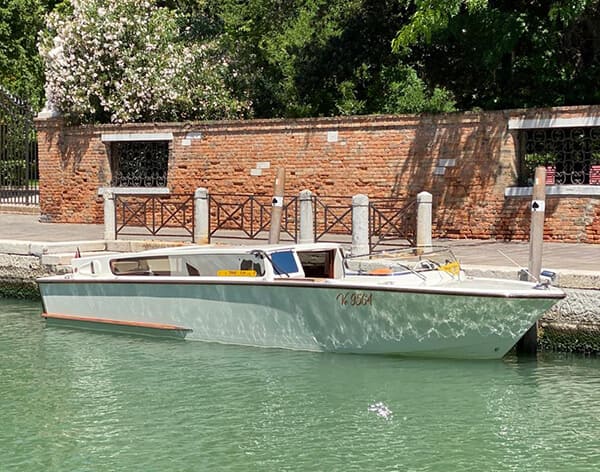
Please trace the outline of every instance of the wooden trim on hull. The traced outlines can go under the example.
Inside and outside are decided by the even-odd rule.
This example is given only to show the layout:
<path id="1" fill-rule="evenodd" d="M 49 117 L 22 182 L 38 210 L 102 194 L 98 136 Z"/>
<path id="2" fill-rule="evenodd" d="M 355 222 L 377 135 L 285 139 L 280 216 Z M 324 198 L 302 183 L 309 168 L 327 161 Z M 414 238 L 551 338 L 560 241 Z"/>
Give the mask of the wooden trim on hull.
<path id="1" fill-rule="evenodd" d="M 88 317 L 44 312 L 40 315 L 48 321 L 55 322 L 64 326 L 71 326 L 80 325 L 92 328 L 97 324 L 96 329 L 110 331 L 116 331 L 163 336 L 184 338 L 192 329 L 174 325 L 160 323 L 136 321 L 117 320 L 104 318 Z"/>

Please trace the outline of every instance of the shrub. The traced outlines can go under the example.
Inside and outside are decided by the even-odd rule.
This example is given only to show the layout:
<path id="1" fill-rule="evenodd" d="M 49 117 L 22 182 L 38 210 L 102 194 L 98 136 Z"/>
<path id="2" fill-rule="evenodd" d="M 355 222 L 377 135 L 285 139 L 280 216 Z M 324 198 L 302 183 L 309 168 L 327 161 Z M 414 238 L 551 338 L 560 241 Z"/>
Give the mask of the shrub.
<path id="1" fill-rule="evenodd" d="M 231 118 L 250 112 L 248 103 L 235 98 L 225 84 L 225 77 L 235 73 L 217 42 L 184 42 L 180 33 L 176 14 L 165 8 L 158 8 L 153 0 L 73 0 L 71 12 L 52 12 L 47 18 L 48 31 L 41 37 L 39 48 L 45 64 L 47 96 L 50 101 L 72 123 L 103 122 L 121 123 L 127 122 Z"/>

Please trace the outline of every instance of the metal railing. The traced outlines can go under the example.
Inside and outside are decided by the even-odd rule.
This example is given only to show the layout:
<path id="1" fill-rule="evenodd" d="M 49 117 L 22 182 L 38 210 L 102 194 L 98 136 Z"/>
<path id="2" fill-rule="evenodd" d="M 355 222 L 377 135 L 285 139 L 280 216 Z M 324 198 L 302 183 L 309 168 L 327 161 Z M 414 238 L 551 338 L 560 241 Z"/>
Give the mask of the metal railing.
<path id="1" fill-rule="evenodd" d="M 246 237 L 252 239 L 267 239 L 271 220 L 272 197 L 262 195 L 236 194 L 209 194 L 209 219 L 210 237 L 214 237 L 218 231 L 219 237 L 237 239 Z M 281 235 L 285 236 L 295 242 L 298 240 L 298 197 L 285 197 L 282 210 L 281 229 Z M 230 232 L 222 232 L 226 229 Z"/>
<path id="2" fill-rule="evenodd" d="M 25 157 L 17 160 L 4 159 L 0 157 L 0 204 L 19 205 L 39 205 L 39 186 L 37 165 L 38 155 L 37 141 L 33 140 L 28 143 Z M 0 131 L 0 147 L 4 147 L 2 134 Z"/>
<path id="3" fill-rule="evenodd" d="M 314 220 L 314 237 L 315 241 L 322 241 L 326 235 L 329 242 L 342 235 L 351 235 L 352 231 L 352 197 L 344 196 L 313 196 Z"/>
<path id="4" fill-rule="evenodd" d="M 370 201 L 369 210 L 369 238 L 371 250 L 380 245 L 398 245 L 404 241 L 411 245 L 415 245 L 416 230 L 417 206 L 415 200 L 408 201 L 401 199 L 393 199 L 376 199 Z"/>
<path id="5" fill-rule="evenodd" d="M 524 185 L 532 182 L 536 166 L 545 166 L 551 169 L 554 178 L 552 183 L 559 184 L 574 185 L 591 184 L 596 185 L 600 184 L 600 180 L 597 175 L 600 164 L 600 127 L 591 126 L 585 127 L 526 129 L 519 134 L 520 146 L 520 183 Z"/>
<path id="6" fill-rule="evenodd" d="M 115 237 L 123 235 L 150 236 L 195 237 L 195 216 L 208 223 L 206 229 L 208 238 L 268 240 L 272 209 L 272 197 L 262 195 L 236 194 L 205 194 L 209 204 L 199 215 L 195 215 L 196 203 L 193 195 L 181 194 L 120 194 L 114 194 L 114 207 Z M 369 250 L 382 245 L 394 246 L 411 245 L 415 242 L 417 202 L 400 199 L 374 199 L 369 202 L 367 213 L 357 217 L 364 218 L 363 228 L 368 228 Z M 311 200 L 314 241 L 349 243 L 352 237 L 354 212 L 352 196 L 331 196 L 325 197 L 312 195 Z M 282 210 L 280 239 L 298 242 L 300 230 L 300 197 L 285 197 Z"/>
<path id="7" fill-rule="evenodd" d="M 33 111 L 26 102 L 12 95 L 0 85 L 0 204 L 32 205 L 39 204 L 38 165 L 37 139 L 33 122 Z"/>
<path id="8" fill-rule="evenodd" d="M 119 141 L 110 143 L 110 155 L 112 179 L 111 186 L 116 187 L 161 187 L 166 186 L 169 154 L 169 146 L 168 141 Z"/>
<path id="9" fill-rule="evenodd" d="M 190 237 L 193 241 L 194 229 L 194 202 L 193 195 L 183 194 L 151 195 L 129 194 L 118 194 L 114 196 L 115 220 L 115 237 L 122 235 L 129 235 L 142 236 L 146 235 L 176 237 Z"/>

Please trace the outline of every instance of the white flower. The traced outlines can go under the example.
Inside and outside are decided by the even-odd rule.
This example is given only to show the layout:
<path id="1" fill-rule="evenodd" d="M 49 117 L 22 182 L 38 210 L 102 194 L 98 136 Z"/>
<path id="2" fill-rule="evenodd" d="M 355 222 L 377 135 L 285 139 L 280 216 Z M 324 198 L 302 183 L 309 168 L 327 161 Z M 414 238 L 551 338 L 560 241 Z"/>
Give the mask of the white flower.
<path id="1" fill-rule="evenodd" d="M 112 122 L 156 120 L 166 117 L 171 120 L 177 117 L 201 119 L 210 118 L 229 118 L 248 111 L 249 104 L 235 100 L 225 85 L 225 76 L 235 74 L 227 57 L 213 53 L 219 45 L 215 42 L 200 44 L 182 44 L 176 17 L 168 10 L 156 7 L 153 1 L 125 0 L 72 0 L 73 13 L 63 18 L 53 13 L 47 16 L 47 26 L 56 36 L 48 35 L 40 41 L 40 52 L 45 64 L 47 94 L 59 110 L 75 121 L 93 121 L 99 114 L 109 116 Z M 215 62 L 207 57 L 216 57 Z"/>

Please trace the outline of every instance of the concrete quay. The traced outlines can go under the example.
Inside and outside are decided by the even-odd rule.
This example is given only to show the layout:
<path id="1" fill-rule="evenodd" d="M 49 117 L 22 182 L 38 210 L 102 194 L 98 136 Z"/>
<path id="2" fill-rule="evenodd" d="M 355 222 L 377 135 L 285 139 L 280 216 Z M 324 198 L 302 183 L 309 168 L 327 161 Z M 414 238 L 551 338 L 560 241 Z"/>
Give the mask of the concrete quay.
<path id="1" fill-rule="evenodd" d="M 121 239 L 117 241 L 103 240 L 104 229 L 103 225 L 40 223 L 37 214 L 0 213 L 0 296 L 37 297 L 35 279 L 43 275 L 69 272 L 69 262 L 78 249 L 82 254 L 98 252 L 123 252 L 144 250 L 148 248 L 178 244 L 183 242 L 172 238 L 151 239 L 147 238 Z M 600 353 L 600 245 L 548 242 L 543 245 L 543 268 L 556 273 L 554 284 L 564 289 L 568 296 L 546 314 L 540 322 L 540 344 L 541 348 L 592 353 Z M 434 240 L 434 244 L 449 246 L 457 257 L 466 273 L 470 275 L 509 278 L 518 278 L 520 269 L 528 267 L 529 243 L 482 240 Z M 214 238 L 213 242 L 246 244 L 250 242 L 246 239 Z"/>

